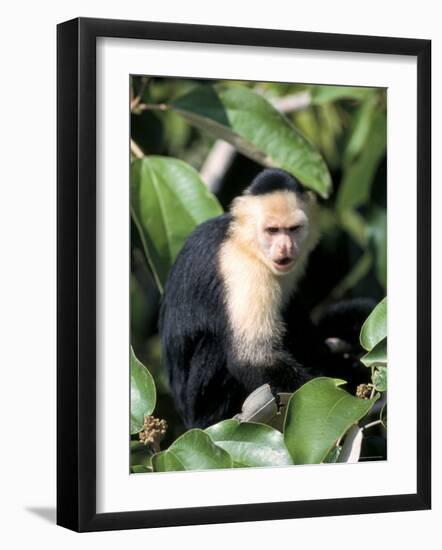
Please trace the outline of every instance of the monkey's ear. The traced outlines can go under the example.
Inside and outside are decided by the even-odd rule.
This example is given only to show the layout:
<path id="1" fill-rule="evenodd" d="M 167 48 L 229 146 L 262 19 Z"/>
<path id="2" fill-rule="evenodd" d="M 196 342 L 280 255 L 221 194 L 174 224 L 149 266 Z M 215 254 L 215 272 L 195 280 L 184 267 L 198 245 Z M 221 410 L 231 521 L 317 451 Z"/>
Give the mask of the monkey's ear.
<path id="1" fill-rule="evenodd" d="M 244 218 L 246 216 L 249 209 L 249 202 L 250 196 L 240 195 L 235 198 L 232 203 L 230 209 L 234 217 L 239 220 Z"/>

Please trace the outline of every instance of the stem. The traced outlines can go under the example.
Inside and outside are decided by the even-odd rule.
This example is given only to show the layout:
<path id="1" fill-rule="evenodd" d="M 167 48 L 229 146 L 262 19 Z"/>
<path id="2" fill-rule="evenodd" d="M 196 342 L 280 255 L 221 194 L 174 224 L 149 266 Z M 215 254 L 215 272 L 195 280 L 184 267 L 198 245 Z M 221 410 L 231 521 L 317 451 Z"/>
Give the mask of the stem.
<path id="1" fill-rule="evenodd" d="M 131 139 L 130 143 L 131 151 L 133 154 L 135 156 L 140 159 L 141 158 L 145 157 L 144 153 L 139 145 L 132 139 Z"/>
<path id="2" fill-rule="evenodd" d="M 153 110 L 157 110 L 164 111 L 168 110 L 168 105 L 164 103 L 156 104 L 149 104 L 141 103 L 137 105 L 137 111 Z"/>
<path id="3" fill-rule="evenodd" d="M 131 99 L 130 107 L 131 111 L 133 111 L 137 108 L 141 101 L 142 97 L 143 94 L 148 83 L 150 79 L 147 77 L 143 77 L 142 80 L 140 89 L 136 97 Z M 131 91 L 133 96 L 133 85 Z"/>
<path id="4" fill-rule="evenodd" d="M 228 143 L 222 140 L 217 140 L 208 155 L 200 171 L 201 177 L 206 184 L 210 191 L 215 193 L 219 190 L 224 174 L 232 164 L 236 151 L 234 147 Z"/>
<path id="5" fill-rule="evenodd" d="M 158 441 L 155 441 L 151 443 L 150 446 L 154 453 L 159 453 L 161 450 L 160 445 Z"/>
<path id="6" fill-rule="evenodd" d="M 305 109 L 311 105 L 311 96 L 309 91 L 305 91 L 303 92 L 299 92 L 289 95 L 272 99 L 270 101 L 276 109 L 285 114 L 286 114 Z"/>
<path id="7" fill-rule="evenodd" d="M 379 418 L 379 420 L 374 421 L 363 426 L 362 427 L 363 430 L 365 430 L 374 426 L 379 425 L 377 424 L 382 424 L 382 422 Z"/>

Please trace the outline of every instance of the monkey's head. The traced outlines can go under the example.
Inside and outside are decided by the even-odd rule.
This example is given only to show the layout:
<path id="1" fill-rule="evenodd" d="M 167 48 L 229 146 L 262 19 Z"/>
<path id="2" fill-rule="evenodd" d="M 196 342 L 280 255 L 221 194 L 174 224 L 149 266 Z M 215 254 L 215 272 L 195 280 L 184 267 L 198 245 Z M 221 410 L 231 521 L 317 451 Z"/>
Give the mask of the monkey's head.
<path id="1" fill-rule="evenodd" d="M 296 265 L 304 260 L 317 242 L 317 229 L 314 214 L 315 198 L 313 194 L 304 190 L 298 182 L 289 174 L 279 169 L 266 169 L 259 174 L 241 196 L 236 198 L 231 209 L 235 222 L 235 233 L 251 253 L 255 254 L 275 275 L 282 276 L 293 271 Z"/>

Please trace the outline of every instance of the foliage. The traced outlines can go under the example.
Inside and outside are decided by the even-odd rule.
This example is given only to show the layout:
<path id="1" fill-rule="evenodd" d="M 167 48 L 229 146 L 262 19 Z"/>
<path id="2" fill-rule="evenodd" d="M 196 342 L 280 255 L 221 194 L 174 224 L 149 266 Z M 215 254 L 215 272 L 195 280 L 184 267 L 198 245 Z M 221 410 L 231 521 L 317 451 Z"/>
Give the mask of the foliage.
<path id="1" fill-rule="evenodd" d="M 324 460 L 339 440 L 353 424 L 357 422 L 370 411 L 376 399 L 361 399 L 352 396 L 339 386 L 346 383 L 342 380 L 320 377 L 305 384 L 291 396 L 284 424 L 284 440 L 295 464 L 301 464 L 320 463 Z"/>
<path id="2" fill-rule="evenodd" d="M 131 124 L 131 309 L 131 341 L 138 357 L 131 348 L 131 467 L 132 473 L 215 468 L 278 466 L 310 463 L 351 462 L 370 458 L 367 431 L 372 427 L 385 440 L 387 421 L 385 399 L 387 383 L 386 227 L 385 157 L 386 153 L 386 90 L 370 88 L 251 82 L 207 82 L 179 79 L 136 77 L 132 79 Z M 307 188 L 318 194 L 323 239 L 311 259 L 308 273 L 301 290 L 314 318 L 330 303 L 345 297 L 370 296 L 379 303 L 361 329 L 361 363 L 367 367 L 367 384 L 354 396 L 343 388 L 344 381 L 331 378 L 315 378 L 294 392 L 287 406 L 283 432 L 263 424 L 228 419 L 207 429 L 185 431 L 173 406 L 161 361 L 156 324 L 159 297 L 171 265 L 190 232 L 201 222 L 222 212 L 262 166 L 276 166 L 291 172 Z M 208 168 L 215 158 L 219 139 L 233 146 L 234 157 L 221 159 L 216 166 L 216 186 Z M 146 426 L 162 425 L 150 415 L 168 419 L 166 434 L 159 451 L 160 432 L 146 433 Z"/>
<path id="3" fill-rule="evenodd" d="M 283 433 L 267 425 L 230 419 L 222 421 L 204 430 L 196 429 L 189 430 L 179 437 L 164 451 L 156 452 L 152 449 L 135 441 L 131 442 L 131 472 L 136 473 L 210 469 L 240 467 L 284 466 L 294 464 L 313 464 L 359 460 L 364 428 L 358 427 L 358 423 L 367 417 L 380 396 L 378 392 L 386 392 L 386 367 L 377 363 L 372 364 L 372 397 L 368 399 L 357 398 L 341 388 L 345 381 L 324 377 L 316 378 L 308 382 L 291 395 L 285 414 Z M 382 329 L 381 325 L 386 322 L 386 316 L 382 317 L 378 312 L 386 309 L 377 307 L 369 317 L 361 333 L 370 338 Z M 131 414 L 134 418 L 140 411 L 139 401 L 135 400 L 131 402 Z M 378 420 L 370 424 L 386 424 L 385 406 L 381 409 Z M 146 400 L 144 416 L 152 412 L 151 403 Z M 344 439 L 342 448 L 339 443 Z"/>
<path id="4" fill-rule="evenodd" d="M 370 352 L 372 352 L 376 346 L 385 340 L 387 336 L 387 300 L 385 298 L 376 306 L 363 325 L 361 331 L 360 341 L 363 348 Z"/>
<path id="5" fill-rule="evenodd" d="M 280 466 L 293 464 L 290 454 L 285 446 L 282 434 L 278 431 L 266 425 L 250 422 L 245 422 L 241 423 L 237 420 L 233 419 L 228 419 L 206 429 L 206 433 L 210 436 L 214 443 L 226 450 L 232 457 L 234 466 L 238 467 L 245 466 Z"/>
<path id="6" fill-rule="evenodd" d="M 192 429 L 182 435 L 166 450 L 155 454 L 152 458 L 153 471 L 158 472 L 182 470 L 192 470 L 215 469 L 229 468 L 233 467 L 233 461 L 230 455 L 223 449 L 219 446 L 215 445 L 207 433 L 198 429 Z"/>
<path id="7" fill-rule="evenodd" d="M 210 218 L 222 213 L 222 209 L 214 195 L 210 193 L 198 174 L 191 166 L 177 159 L 155 156 L 138 159 L 132 163 L 131 180 L 131 207 L 132 217 L 138 229 L 145 254 L 158 286 L 162 290 L 168 272 L 185 240 L 197 225 Z"/>
<path id="8" fill-rule="evenodd" d="M 374 309 L 363 325 L 361 330 L 360 339 L 362 346 L 368 351 L 361 359 L 362 363 L 371 369 L 371 373 L 372 383 L 375 390 L 381 392 L 386 392 L 387 388 L 387 298 L 384 298 Z M 381 411 L 381 419 L 384 425 L 386 425 L 386 411 Z"/>
<path id="9" fill-rule="evenodd" d="M 144 416 L 150 415 L 153 411 L 155 407 L 156 397 L 156 390 L 154 381 L 152 376 L 145 366 L 137 359 L 131 346 L 130 353 L 131 381 L 131 434 L 141 432 L 144 420 Z"/>
<path id="10" fill-rule="evenodd" d="M 183 97 L 171 102 L 170 107 L 183 116 L 193 124 L 234 145 L 240 152 L 266 166 L 276 166 L 290 172 L 306 186 L 316 191 L 322 196 L 327 197 L 330 193 L 331 179 L 327 166 L 318 152 L 297 130 L 294 126 L 263 97 L 245 87 L 214 86 L 207 85 L 196 88 Z"/>

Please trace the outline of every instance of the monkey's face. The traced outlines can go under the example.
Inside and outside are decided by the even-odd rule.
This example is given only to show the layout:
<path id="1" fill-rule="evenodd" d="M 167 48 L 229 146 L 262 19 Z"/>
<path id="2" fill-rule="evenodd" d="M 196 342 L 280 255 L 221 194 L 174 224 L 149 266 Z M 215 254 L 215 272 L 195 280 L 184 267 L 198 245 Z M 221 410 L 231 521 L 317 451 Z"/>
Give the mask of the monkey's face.
<path id="1" fill-rule="evenodd" d="M 305 242 L 308 230 L 308 221 L 303 202 L 293 193 L 277 192 L 261 198 L 260 212 L 257 225 L 257 243 L 263 260 L 275 275 L 283 275 L 289 273 L 294 267 L 303 250 L 303 243 Z"/>

